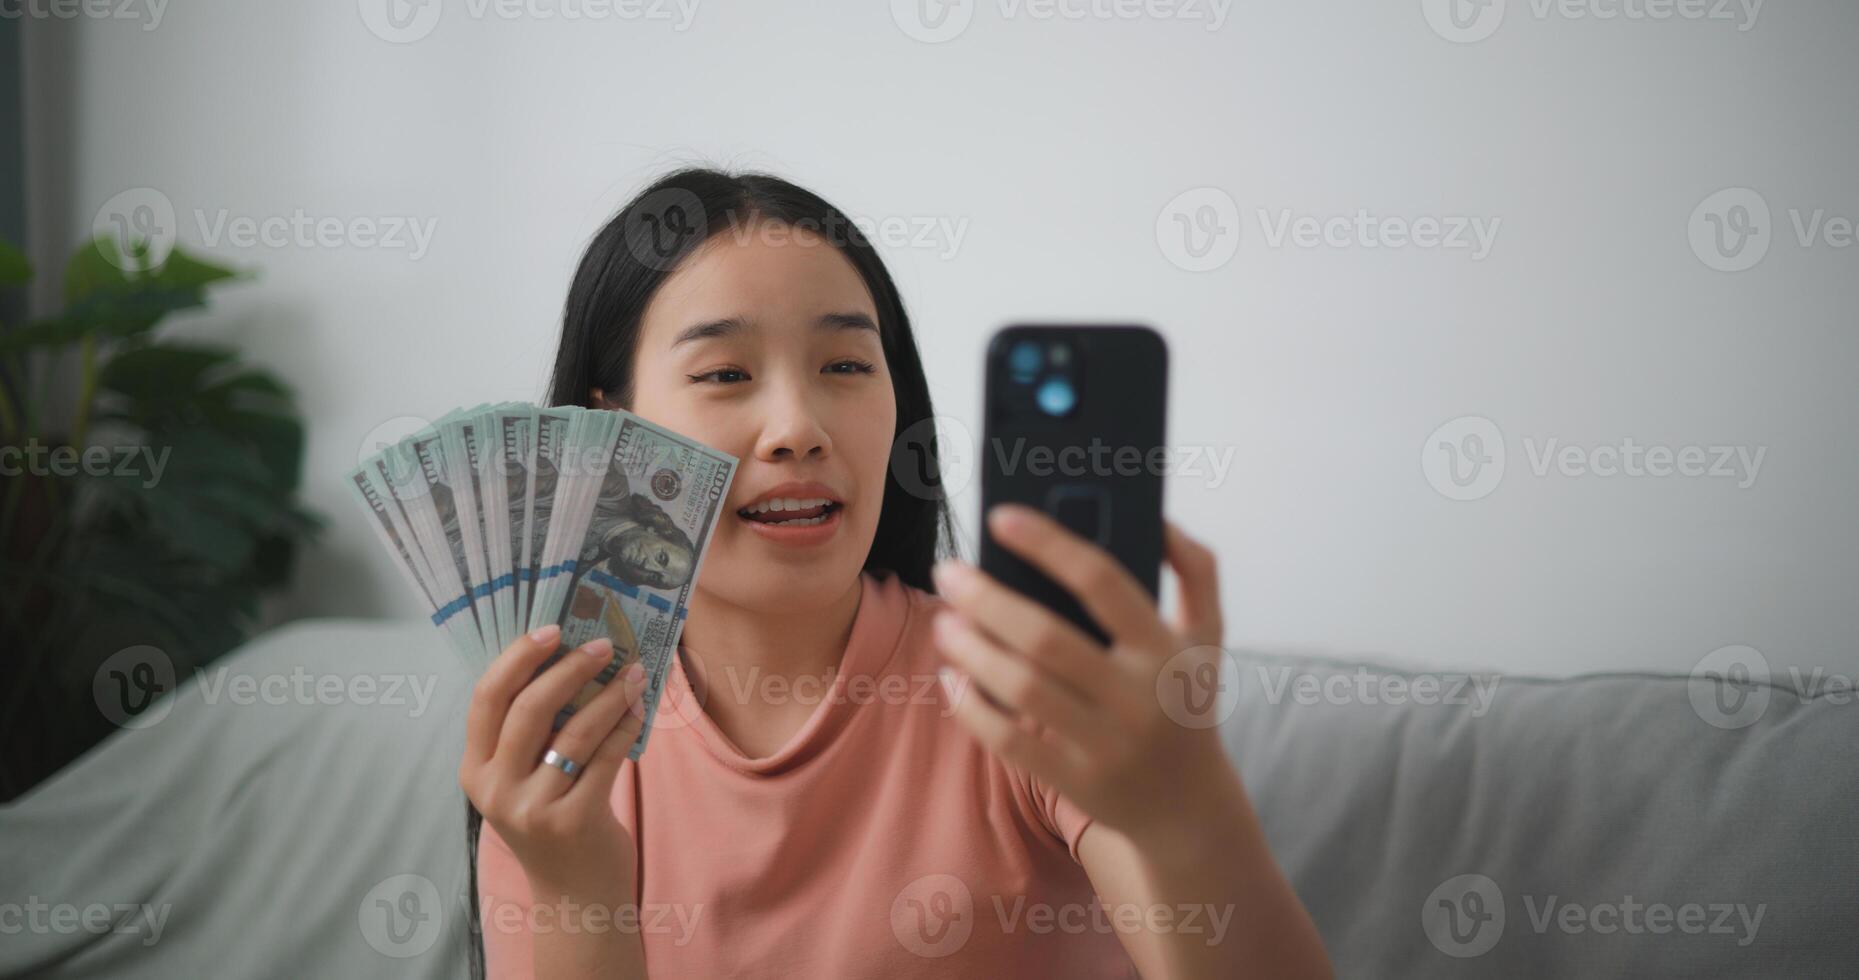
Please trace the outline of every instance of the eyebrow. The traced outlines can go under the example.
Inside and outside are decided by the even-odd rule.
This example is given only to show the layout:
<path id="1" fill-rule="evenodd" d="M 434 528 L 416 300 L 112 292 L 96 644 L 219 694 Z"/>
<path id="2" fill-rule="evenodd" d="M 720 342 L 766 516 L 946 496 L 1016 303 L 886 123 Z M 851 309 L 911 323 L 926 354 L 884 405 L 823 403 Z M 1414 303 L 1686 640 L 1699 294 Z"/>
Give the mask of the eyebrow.
<path id="1" fill-rule="evenodd" d="M 724 337 L 748 331 L 753 328 L 753 324 L 739 317 L 727 317 L 690 326 L 679 333 L 672 343 L 674 348 L 685 343 Z M 834 330 L 860 330 L 879 331 L 876 323 L 867 315 L 861 312 L 824 314 L 815 322 L 818 328 Z"/>

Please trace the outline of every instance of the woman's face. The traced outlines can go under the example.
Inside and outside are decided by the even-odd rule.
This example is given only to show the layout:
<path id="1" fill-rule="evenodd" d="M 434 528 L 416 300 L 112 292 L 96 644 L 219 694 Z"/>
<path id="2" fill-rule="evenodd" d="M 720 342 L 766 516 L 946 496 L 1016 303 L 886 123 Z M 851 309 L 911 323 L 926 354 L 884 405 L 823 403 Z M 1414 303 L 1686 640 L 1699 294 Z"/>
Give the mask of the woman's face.
<path id="1" fill-rule="evenodd" d="M 878 524 L 896 418 L 893 386 L 878 334 L 875 304 L 854 266 L 834 247 L 812 232 L 759 220 L 725 229 L 685 259 L 657 292 L 645 311 L 635 362 L 633 412 L 741 460 L 700 576 L 699 589 L 744 608 L 786 611 L 824 606 L 854 588 Z"/>

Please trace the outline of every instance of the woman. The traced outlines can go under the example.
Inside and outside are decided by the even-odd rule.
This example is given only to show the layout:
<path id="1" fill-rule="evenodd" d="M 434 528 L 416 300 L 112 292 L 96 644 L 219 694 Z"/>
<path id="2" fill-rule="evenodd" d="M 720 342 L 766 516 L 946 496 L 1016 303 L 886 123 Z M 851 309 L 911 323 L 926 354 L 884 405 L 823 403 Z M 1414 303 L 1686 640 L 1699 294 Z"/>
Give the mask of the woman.
<path id="1" fill-rule="evenodd" d="M 889 473 L 894 440 L 933 411 L 908 319 L 883 263 L 845 216 L 813 194 L 777 178 L 688 169 L 662 178 L 622 210 L 589 245 L 570 291 L 552 401 L 629 410 L 741 459 L 699 579 L 648 750 L 636 763 L 624 759 L 641 726 L 639 668 L 630 668 L 554 733 L 550 720 L 611 656 L 604 639 L 534 675 L 560 640 L 552 626 L 513 643 L 475 688 L 459 781 L 486 824 L 475 857 L 484 964 L 492 976 L 850 976 L 1280 977 L 1329 975 L 1316 930 L 1272 859 L 1247 799 L 1213 729 L 1174 725 L 1156 695 L 1158 671 L 1178 653 L 1210 660 L 1222 636 L 1213 555 L 1171 526 L 1166 549 L 1182 598 L 1178 621 L 1165 625 L 1145 592 L 1106 554 L 1031 510 L 1002 509 L 986 516 L 996 537 L 1072 590 L 1113 638 L 1108 648 L 963 563 L 935 558 L 951 532 L 944 502 L 911 495 Z"/>

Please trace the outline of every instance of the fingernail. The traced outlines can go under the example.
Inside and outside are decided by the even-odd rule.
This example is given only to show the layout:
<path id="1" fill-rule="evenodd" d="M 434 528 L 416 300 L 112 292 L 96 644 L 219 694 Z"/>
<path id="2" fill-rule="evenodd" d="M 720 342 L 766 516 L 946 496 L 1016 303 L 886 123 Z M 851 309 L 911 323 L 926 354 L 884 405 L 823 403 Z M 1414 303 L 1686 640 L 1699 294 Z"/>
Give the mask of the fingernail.
<path id="1" fill-rule="evenodd" d="M 629 688 L 638 686 L 643 682 L 645 673 L 643 666 L 640 662 L 634 661 L 621 672 L 622 681 Z"/>
<path id="2" fill-rule="evenodd" d="M 603 637 L 589 642 L 581 648 L 584 652 L 594 657 L 611 660 L 613 651 L 613 646 L 610 639 Z"/>
<path id="3" fill-rule="evenodd" d="M 532 631 L 528 635 L 533 642 L 544 643 L 552 641 L 559 633 L 559 626 L 555 624 L 549 624 Z"/>
<path id="4" fill-rule="evenodd" d="M 1027 518 L 1029 508 L 1022 505 L 1012 504 L 998 504 L 990 510 L 988 517 L 998 529 L 1006 529 L 1010 530 L 1021 526 Z"/>
<path id="5" fill-rule="evenodd" d="M 953 559 L 942 559 L 931 568 L 932 578 L 939 591 L 947 592 L 961 586 L 966 580 L 966 566 Z"/>

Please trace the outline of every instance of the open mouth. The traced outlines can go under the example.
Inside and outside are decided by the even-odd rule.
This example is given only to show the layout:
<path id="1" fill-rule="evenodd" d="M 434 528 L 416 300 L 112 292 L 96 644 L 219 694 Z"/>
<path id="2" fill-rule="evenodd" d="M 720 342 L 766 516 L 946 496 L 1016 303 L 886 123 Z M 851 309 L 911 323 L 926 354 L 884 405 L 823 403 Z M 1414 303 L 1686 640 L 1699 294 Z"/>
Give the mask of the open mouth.
<path id="1" fill-rule="evenodd" d="M 781 527 L 802 527 L 822 524 L 843 506 L 840 502 L 826 498 L 814 497 L 808 498 L 770 497 L 738 510 L 736 515 L 751 522 Z"/>

